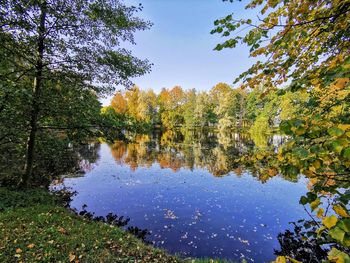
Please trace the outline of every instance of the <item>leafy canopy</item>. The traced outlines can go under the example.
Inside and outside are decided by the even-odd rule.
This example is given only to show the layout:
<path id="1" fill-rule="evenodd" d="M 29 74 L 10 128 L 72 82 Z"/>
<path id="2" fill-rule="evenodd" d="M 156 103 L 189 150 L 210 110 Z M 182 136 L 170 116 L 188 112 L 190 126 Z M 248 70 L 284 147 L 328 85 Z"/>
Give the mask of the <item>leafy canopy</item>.
<path id="1" fill-rule="evenodd" d="M 242 87 L 256 87 L 259 83 L 263 83 L 267 86 L 274 87 L 291 80 L 295 89 L 304 85 L 310 87 L 321 84 L 325 86 L 331 83 L 334 79 L 349 76 L 350 50 L 350 25 L 349 21 L 350 5 L 350 0 L 324 0 L 320 1 L 306 0 L 301 1 L 297 0 L 274 0 L 268 1 L 254 0 L 246 5 L 246 9 L 260 8 L 260 12 L 255 22 L 251 19 L 237 19 L 231 14 L 214 22 L 215 26 L 211 33 L 216 33 L 227 39 L 222 43 L 217 45 L 214 50 L 221 50 L 225 48 L 235 48 L 238 43 L 243 43 L 250 47 L 250 56 L 260 58 L 256 63 L 238 77 L 235 81 L 243 80 Z"/>
<path id="2" fill-rule="evenodd" d="M 97 0 L 93 1 L 75 0 L 42 1 L 36 0 L 27 1 L 23 0 L 5 0 L 0 3 L 0 32 L 1 42 L 0 46 L 18 58 L 8 62 L 9 75 L 15 75 L 20 78 L 21 74 L 27 76 L 33 75 L 37 67 L 38 53 L 38 43 L 43 40 L 44 46 L 43 55 L 44 75 L 54 71 L 60 71 L 59 77 L 68 79 L 77 78 L 84 80 L 85 84 L 93 86 L 98 91 L 111 91 L 119 84 L 128 85 L 132 84 L 129 78 L 142 75 L 150 70 L 150 63 L 146 60 L 142 60 L 132 56 L 131 52 L 120 46 L 124 41 L 135 44 L 133 33 L 138 30 L 144 30 L 150 27 L 151 23 L 134 16 L 142 8 L 133 6 L 129 7 L 118 1 Z"/>

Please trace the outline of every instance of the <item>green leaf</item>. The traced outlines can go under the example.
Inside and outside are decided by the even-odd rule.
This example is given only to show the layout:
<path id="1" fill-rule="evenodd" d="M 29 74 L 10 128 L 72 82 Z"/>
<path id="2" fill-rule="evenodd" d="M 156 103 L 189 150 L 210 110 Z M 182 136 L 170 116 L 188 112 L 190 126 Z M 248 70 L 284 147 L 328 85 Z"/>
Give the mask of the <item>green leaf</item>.
<path id="1" fill-rule="evenodd" d="M 336 227 L 330 230 L 329 231 L 329 235 L 334 239 L 340 242 L 344 242 L 343 241 L 345 234 L 345 232 L 340 228 L 338 227 Z"/>
<path id="2" fill-rule="evenodd" d="M 308 157 L 309 152 L 305 149 L 300 147 L 301 148 L 297 148 L 293 151 L 296 155 L 298 157 L 302 159 L 304 159 Z"/>
<path id="3" fill-rule="evenodd" d="M 350 160 L 350 147 L 346 147 L 348 148 L 343 149 L 342 153 L 342 157 L 348 160 Z"/>
<path id="4" fill-rule="evenodd" d="M 299 173 L 299 169 L 296 167 L 292 165 L 287 165 L 285 168 L 285 173 L 288 175 L 293 176 L 297 176 Z"/>
<path id="5" fill-rule="evenodd" d="M 318 197 L 316 196 L 318 195 L 312 192 L 308 192 L 307 195 L 309 202 L 315 201 Z"/>
<path id="6" fill-rule="evenodd" d="M 350 233 L 350 219 L 342 219 L 338 224 L 339 227 L 345 231 L 345 232 Z"/>
<path id="7" fill-rule="evenodd" d="M 306 205 L 308 202 L 308 198 L 304 196 L 303 195 L 300 199 L 299 203 L 303 205 Z"/>
<path id="8" fill-rule="evenodd" d="M 343 147 L 339 141 L 333 141 L 332 143 L 331 141 L 331 146 L 333 151 L 337 153 L 341 153 L 341 152 L 343 148 Z"/>
<path id="9" fill-rule="evenodd" d="M 283 121 L 282 123 L 281 121 L 280 127 L 279 125 L 281 132 L 282 132 L 287 135 L 291 135 L 292 134 L 291 127 L 292 127 L 289 121 Z"/>
<path id="10" fill-rule="evenodd" d="M 318 145 L 314 145 L 310 147 L 310 152 L 313 153 L 318 153 L 321 149 L 322 148 Z"/>
<path id="11" fill-rule="evenodd" d="M 344 133 L 345 132 L 341 129 L 337 127 L 332 127 L 328 129 L 328 134 L 334 137 L 338 137 L 343 135 Z"/>
<path id="12" fill-rule="evenodd" d="M 346 235 L 345 235 L 342 243 L 347 247 L 350 247 L 350 237 Z"/>
<path id="13" fill-rule="evenodd" d="M 346 263 L 350 262 L 350 257 L 346 253 L 342 252 L 337 249 L 333 247 L 329 253 L 328 254 L 328 259 L 331 260 L 335 260 L 340 263 L 342 262 Z"/>

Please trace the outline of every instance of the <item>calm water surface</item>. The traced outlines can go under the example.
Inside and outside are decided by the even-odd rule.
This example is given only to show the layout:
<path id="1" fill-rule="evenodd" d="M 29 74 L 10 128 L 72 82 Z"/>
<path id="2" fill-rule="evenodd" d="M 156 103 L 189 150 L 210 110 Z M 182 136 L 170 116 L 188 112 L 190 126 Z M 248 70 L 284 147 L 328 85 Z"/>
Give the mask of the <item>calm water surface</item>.
<path id="1" fill-rule="evenodd" d="M 118 140 L 113 144 L 104 143 L 91 145 L 97 157 L 93 162 L 85 161 L 82 164 L 86 172 L 83 177 L 67 178 L 63 179 L 63 185 L 77 192 L 71 204 L 74 209 L 81 210 L 83 205 L 87 205 L 87 210 L 103 217 L 110 212 L 131 218 L 129 225 L 147 229 L 152 233 L 146 238 L 156 246 L 163 248 L 172 253 L 179 253 L 184 256 L 222 258 L 237 260 L 244 258 L 249 262 L 267 262 L 274 259 L 274 249 L 279 249 L 277 234 L 291 227 L 289 223 L 306 217 L 303 207 L 298 204 L 300 196 L 307 191 L 306 180 L 301 178 L 295 183 L 277 176 L 266 181 L 256 176 L 255 168 L 250 169 L 232 166 L 232 159 L 254 147 L 253 142 L 233 134 L 225 138 L 213 134 L 202 139 L 197 137 L 190 139 L 190 144 L 186 138 L 163 134 L 163 136 L 134 136 L 129 144 Z M 267 143 L 277 143 L 275 139 Z"/>

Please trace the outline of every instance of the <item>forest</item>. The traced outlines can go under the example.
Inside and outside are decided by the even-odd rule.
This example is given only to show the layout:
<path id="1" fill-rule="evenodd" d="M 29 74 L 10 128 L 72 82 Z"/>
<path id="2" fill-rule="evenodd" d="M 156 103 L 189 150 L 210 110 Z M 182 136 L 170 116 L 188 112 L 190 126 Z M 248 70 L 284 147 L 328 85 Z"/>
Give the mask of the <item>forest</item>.
<path id="1" fill-rule="evenodd" d="M 192 129 L 195 128 L 206 128 L 211 127 L 219 130 L 240 129 L 247 128 L 245 129 L 259 130 L 263 133 L 268 133 L 271 128 L 277 127 L 281 121 L 290 119 L 297 114 L 299 107 L 306 101 L 309 94 L 300 91 L 292 92 L 290 90 L 282 89 L 271 92 L 266 92 L 263 84 L 253 90 L 243 90 L 239 88 L 234 89 L 230 85 L 223 83 L 218 83 L 208 92 L 203 91 L 199 92 L 193 89 L 187 91 L 178 86 L 169 89 L 163 88 L 158 95 L 151 89 L 145 91 L 136 86 L 133 87 L 124 93 L 119 92 L 114 95 L 109 106 L 102 109 L 102 116 L 107 119 L 115 120 L 115 126 L 118 122 L 125 122 L 124 127 L 130 124 L 138 125 L 145 128 L 147 127 L 152 129 L 156 127 L 168 130 L 176 128 Z"/>
<path id="2" fill-rule="evenodd" d="M 295 0 L 249 1 L 244 8 L 258 11 L 259 17 L 236 18 L 232 13 L 213 21 L 212 35 L 219 36 L 222 41 L 212 48 L 218 53 L 245 45 L 255 62 L 229 84 L 221 82 L 208 90 L 176 86 L 162 88 L 160 92 L 138 86 L 134 80 L 151 72 L 153 58 L 138 58 L 124 44 L 136 44 L 134 36 L 136 32 L 149 30 L 154 24 L 142 18 L 143 5 L 129 5 L 127 1 L 89 0 L 5 0 L 0 2 L 0 256 L 1 262 L 51 262 L 55 261 L 84 262 L 177 262 L 188 261 L 188 257 L 170 255 L 181 253 L 181 246 L 165 247 L 161 241 L 155 248 L 137 239 L 143 231 L 135 226 L 126 228 L 122 217 L 88 213 L 75 208 L 67 209 L 76 194 L 65 190 L 54 192 L 53 186 L 84 174 L 89 175 L 108 151 L 118 168 L 118 178 L 124 174 L 124 164 L 131 169 L 127 173 L 131 181 L 126 185 L 137 185 L 132 177 L 134 172 L 141 171 L 150 177 L 167 169 L 175 173 L 188 172 L 188 176 L 206 171 L 219 180 L 233 172 L 240 178 L 242 174 L 247 174 L 266 185 L 276 177 L 290 182 L 308 181 L 303 184 L 305 191 L 297 200 L 307 217 L 294 223 L 294 232 L 286 226 L 268 247 L 272 250 L 266 257 L 277 262 L 350 262 L 350 0 Z M 245 261 L 245 257 L 228 254 L 223 258 L 215 254 L 213 258 Z M 178 219 L 172 210 L 164 207 L 165 219 L 174 220 Z M 108 95 L 112 96 L 109 106 L 102 106 L 101 98 Z M 188 253 L 196 260 L 197 253 L 193 245 Z M 172 185 L 164 175 L 163 190 Z M 247 239 L 233 237 L 243 244 L 248 244 Z M 206 199 L 211 191 L 198 192 Z M 196 220 L 204 215 L 196 210 Z M 185 188 L 178 186 L 179 196 Z M 194 186 L 206 182 L 195 181 Z M 86 164 L 90 169 L 81 169 Z M 108 167 L 102 173 L 108 174 Z M 273 141 L 278 137 L 278 145 Z M 155 164 L 159 169 L 152 170 Z"/>

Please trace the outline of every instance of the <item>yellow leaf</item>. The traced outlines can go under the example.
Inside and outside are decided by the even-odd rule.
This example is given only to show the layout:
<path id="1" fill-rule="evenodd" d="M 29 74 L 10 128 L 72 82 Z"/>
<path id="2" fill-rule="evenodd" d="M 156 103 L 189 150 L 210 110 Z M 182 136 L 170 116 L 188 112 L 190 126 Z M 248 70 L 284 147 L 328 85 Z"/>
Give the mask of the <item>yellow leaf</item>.
<path id="1" fill-rule="evenodd" d="M 261 160 L 264 159 L 264 155 L 259 153 L 256 155 L 257 159 Z"/>
<path id="2" fill-rule="evenodd" d="M 278 263 L 286 263 L 286 257 L 284 256 L 279 256 L 277 257 L 275 262 Z"/>
<path id="3" fill-rule="evenodd" d="M 317 213 L 317 217 L 321 219 L 322 217 L 323 219 L 324 209 L 322 208 L 320 208 Z"/>
<path id="4" fill-rule="evenodd" d="M 310 166 L 309 169 L 311 172 L 316 173 L 316 168 L 314 166 Z M 306 173 L 306 175 L 307 175 L 307 174 Z"/>
<path id="5" fill-rule="evenodd" d="M 346 210 L 340 205 L 333 205 L 333 210 L 339 215 L 343 217 L 350 217 Z"/>
<path id="6" fill-rule="evenodd" d="M 317 79 L 312 79 L 311 82 L 311 84 L 315 85 L 319 84 L 319 80 Z"/>
<path id="7" fill-rule="evenodd" d="M 30 249 L 34 247 L 35 246 L 32 242 L 32 244 L 29 244 L 27 247 L 27 248 L 31 248 Z"/>
<path id="8" fill-rule="evenodd" d="M 74 261 L 75 257 L 75 255 L 70 253 L 69 256 L 69 261 L 72 262 Z"/>
<path id="9" fill-rule="evenodd" d="M 295 263 L 303 263 L 299 261 L 292 258 L 288 256 L 287 257 L 288 260 L 289 258 L 290 262 Z"/>
<path id="10" fill-rule="evenodd" d="M 307 130 L 303 127 L 299 127 L 295 130 L 295 134 L 298 135 L 303 135 L 306 131 Z"/>
<path id="11" fill-rule="evenodd" d="M 67 234 L 67 232 L 63 227 L 59 227 L 58 230 L 59 232 L 63 234 Z"/>
<path id="12" fill-rule="evenodd" d="M 283 155 L 279 153 L 277 156 L 277 157 L 279 161 L 283 161 L 284 159 Z M 350 136 L 349 135 L 349 137 L 350 137 Z"/>
<path id="13" fill-rule="evenodd" d="M 336 225 L 336 224 L 338 220 L 336 216 L 335 215 L 331 215 L 333 216 L 325 217 L 322 221 L 322 223 L 329 229 Z"/>
<path id="14" fill-rule="evenodd" d="M 346 131 L 350 130 L 350 124 L 339 124 L 338 127 L 339 128 L 345 131 Z"/>
<path id="15" fill-rule="evenodd" d="M 321 202 L 320 203 L 320 199 L 317 198 L 317 199 L 310 204 L 311 210 L 313 211 L 319 206 Z"/>
<path id="16" fill-rule="evenodd" d="M 277 170 L 273 168 L 269 168 L 268 171 L 268 175 L 272 177 L 276 175 L 277 174 Z"/>
<path id="17" fill-rule="evenodd" d="M 313 162 L 313 166 L 317 169 L 319 169 L 321 166 L 321 161 L 320 160 L 316 160 Z"/>
<path id="18" fill-rule="evenodd" d="M 340 78 L 336 80 L 334 85 L 338 88 L 340 89 L 345 87 L 349 81 L 349 78 Z"/>

